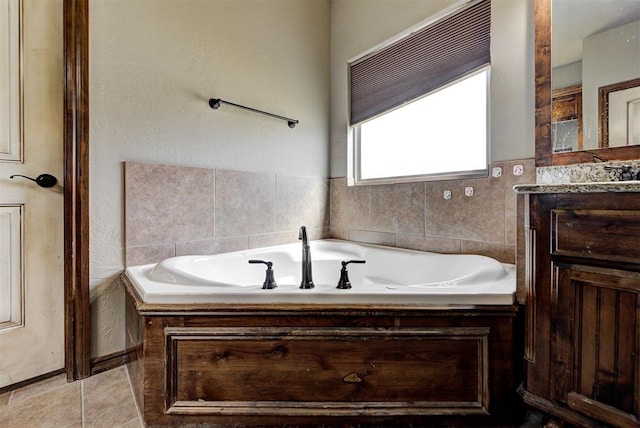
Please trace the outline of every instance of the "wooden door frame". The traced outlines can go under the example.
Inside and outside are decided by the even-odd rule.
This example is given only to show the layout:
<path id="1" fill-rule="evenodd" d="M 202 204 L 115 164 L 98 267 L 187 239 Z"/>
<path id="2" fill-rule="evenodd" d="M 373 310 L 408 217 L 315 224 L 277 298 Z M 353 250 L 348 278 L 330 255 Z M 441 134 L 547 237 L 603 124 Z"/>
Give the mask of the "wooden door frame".
<path id="1" fill-rule="evenodd" d="M 63 0 L 64 50 L 64 133 L 63 141 L 64 149 L 64 271 L 65 293 L 65 369 L 69 381 L 90 377 L 90 345 L 89 252 L 89 97 L 88 0 Z"/>

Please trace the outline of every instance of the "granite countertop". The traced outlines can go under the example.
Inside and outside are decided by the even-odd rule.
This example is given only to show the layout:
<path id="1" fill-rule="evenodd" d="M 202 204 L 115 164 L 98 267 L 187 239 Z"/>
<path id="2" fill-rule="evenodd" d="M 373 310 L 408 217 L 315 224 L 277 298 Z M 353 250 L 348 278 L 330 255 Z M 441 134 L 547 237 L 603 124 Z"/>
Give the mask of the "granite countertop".
<path id="1" fill-rule="evenodd" d="M 640 181 L 621 181 L 599 182 L 569 183 L 539 184 L 526 184 L 514 185 L 513 190 L 517 193 L 524 194 L 561 193 L 611 193 L 634 192 L 640 192 Z"/>

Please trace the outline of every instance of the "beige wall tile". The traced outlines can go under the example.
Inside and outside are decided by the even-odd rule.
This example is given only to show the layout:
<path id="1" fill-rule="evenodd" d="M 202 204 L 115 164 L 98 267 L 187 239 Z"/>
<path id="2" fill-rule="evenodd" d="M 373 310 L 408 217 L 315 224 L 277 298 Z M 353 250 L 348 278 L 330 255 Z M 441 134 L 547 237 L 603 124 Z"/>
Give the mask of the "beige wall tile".
<path id="1" fill-rule="evenodd" d="M 248 237 L 249 241 L 249 248 L 260 248 L 270 246 L 286 244 L 299 242 L 299 228 L 294 231 L 277 232 L 268 234 L 262 234 L 252 235 Z M 307 236 L 309 240 L 327 239 L 331 237 L 328 228 L 315 228 L 311 229 L 307 228 Z"/>
<path id="2" fill-rule="evenodd" d="M 403 248 L 413 249 L 423 251 L 443 253 L 450 253 L 457 254 L 461 252 L 461 244 L 460 240 L 443 238 L 419 236 L 414 235 L 396 234 L 396 246 Z"/>
<path id="3" fill-rule="evenodd" d="M 399 184 L 375 186 L 371 186 L 371 229 L 379 231 L 414 234 L 420 234 L 424 235 L 425 197 L 425 185 L 422 183 L 408 183 L 404 184 Z"/>
<path id="4" fill-rule="evenodd" d="M 157 245 L 137 247 L 127 247 L 125 250 L 125 266 L 133 266 L 159 262 L 168 258 L 176 256 L 175 245 L 171 244 L 164 244 L 162 245 Z"/>
<path id="5" fill-rule="evenodd" d="M 426 200 L 426 222 L 425 231 L 427 236 L 494 242 L 504 242 L 505 236 L 504 213 L 504 190 L 502 183 L 493 181 L 489 179 L 477 179 L 475 180 L 456 180 L 427 183 Z M 468 185 L 474 188 L 474 195 L 470 197 L 465 196 L 465 189 Z M 443 194 L 445 190 L 451 190 L 452 198 L 448 200 L 444 199 Z"/>
<path id="6" fill-rule="evenodd" d="M 249 236 L 249 248 L 258 248 L 276 245 L 286 244 L 291 243 L 298 242 L 298 238 L 299 234 L 298 229 L 294 231 L 278 232 L 274 233 L 264 234 L 258 234 Z"/>
<path id="7" fill-rule="evenodd" d="M 515 245 L 516 241 L 516 234 L 518 225 L 517 221 L 517 217 L 513 216 L 506 216 L 505 219 L 505 242 L 511 245 Z"/>
<path id="8" fill-rule="evenodd" d="M 245 250 L 249 248 L 249 240 L 248 236 L 239 236 L 241 237 L 221 238 L 217 239 L 183 242 L 176 243 L 175 248 L 176 256 L 191 255 L 200 255 L 217 254 L 221 253 Z"/>
<path id="9" fill-rule="evenodd" d="M 374 244 L 391 246 L 395 246 L 395 234 L 391 233 L 373 231 L 352 229 L 349 233 L 349 240 L 358 242 Z"/>
<path id="10" fill-rule="evenodd" d="M 495 259 L 503 263 L 515 264 L 515 245 L 504 244 L 488 242 L 468 241 L 461 241 L 461 252 L 464 254 L 475 254 L 484 255 Z"/>
<path id="11" fill-rule="evenodd" d="M 132 247 L 175 242 L 179 240 L 201 239 L 213 236 L 214 188 L 214 173 L 209 169 L 125 162 L 125 246 Z"/>
<path id="12" fill-rule="evenodd" d="M 344 228 L 333 227 L 332 226 L 330 230 L 331 236 L 330 234 L 331 238 L 345 240 L 349 240 L 349 230 Z"/>
<path id="13" fill-rule="evenodd" d="M 332 228 L 352 229 L 370 229 L 371 186 L 357 186 L 347 187 L 345 178 L 331 179 L 330 188 L 330 220 Z"/>
<path id="14" fill-rule="evenodd" d="M 216 170 L 215 201 L 216 206 L 215 215 L 215 238 L 274 232 L 275 218 L 275 175 L 267 174 L 226 170 Z"/>
<path id="15" fill-rule="evenodd" d="M 276 176 L 276 197 L 275 201 L 276 211 L 276 231 L 295 230 L 304 225 L 310 228 L 321 228 L 329 226 L 329 185 L 328 180 L 315 178 Z"/>

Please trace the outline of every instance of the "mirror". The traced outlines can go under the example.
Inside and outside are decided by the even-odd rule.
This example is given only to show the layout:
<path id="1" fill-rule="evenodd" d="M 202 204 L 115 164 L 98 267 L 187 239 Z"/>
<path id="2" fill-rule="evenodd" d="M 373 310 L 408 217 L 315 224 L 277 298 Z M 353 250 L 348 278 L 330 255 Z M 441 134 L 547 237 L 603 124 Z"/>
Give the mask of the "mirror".
<path id="1" fill-rule="evenodd" d="M 552 98 L 552 138 L 554 152 L 640 144 L 637 129 L 640 125 L 640 88 L 637 84 L 640 77 L 640 0 L 552 0 L 551 15 L 552 19 L 551 34 Z"/>
<path id="2" fill-rule="evenodd" d="M 636 0 L 536 0 L 535 9 L 536 118 L 536 158 L 538 166 L 561 165 L 576 163 L 640 158 L 640 142 L 635 135 L 640 135 L 640 103 L 633 104 L 633 99 L 640 99 L 637 89 L 640 77 L 640 2 Z M 622 119 L 620 119 L 620 105 L 624 106 Z M 607 137 L 601 138 L 602 132 L 607 132 Z M 617 61 L 616 57 L 622 58 L 622 62 Z M 621 132 L 624 143 L 619 137 Z"/>

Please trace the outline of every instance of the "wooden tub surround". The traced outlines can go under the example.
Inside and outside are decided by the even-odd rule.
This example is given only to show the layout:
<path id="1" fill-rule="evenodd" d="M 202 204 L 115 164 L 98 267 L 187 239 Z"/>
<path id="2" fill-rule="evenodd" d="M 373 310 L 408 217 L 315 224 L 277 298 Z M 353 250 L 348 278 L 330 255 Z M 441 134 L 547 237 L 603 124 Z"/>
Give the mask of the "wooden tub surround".
<path id="1" fill-rule="evenodd" d="M 142 301 L 124 273 L 121 280 L 128 293 L 126 319 L 128 345 L 135 353 L 128 365 L 138 405 L 145 422 L 150 427 L 183 426 L 512 426 L 517 406 L 513 335 L 517 309 L 514 305 L 433 307 L 429 306 L 383 305 L 262 304 L 258 305 L 199 304 L 149 304 Z"/>

